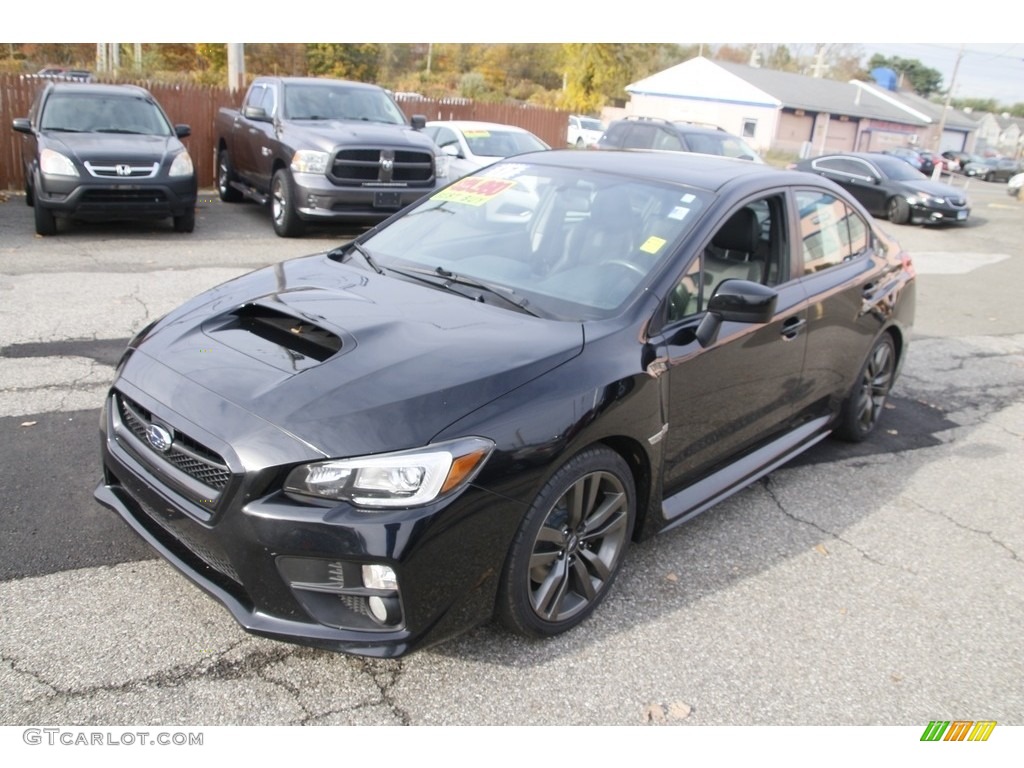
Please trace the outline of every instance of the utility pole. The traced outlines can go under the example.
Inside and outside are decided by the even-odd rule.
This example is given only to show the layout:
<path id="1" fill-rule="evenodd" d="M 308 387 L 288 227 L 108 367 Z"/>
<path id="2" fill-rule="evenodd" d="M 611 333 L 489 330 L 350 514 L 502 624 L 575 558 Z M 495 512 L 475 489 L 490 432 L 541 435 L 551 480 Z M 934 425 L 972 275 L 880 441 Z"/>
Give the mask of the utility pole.
<path id="1" fill-rule="evenodd" d="M 244 52 L 244 44 L 240 43 L 227 43 L 227 50 L 228 80 L 228 87 L 231 92 L 243 89 L 246 75 L 245 71 Z"/>
<path id="2" fill-rule="evenodd" d="M 938 128 L 938 135 L 935 147 L 936 151 L 941 153 L 942 141 L 947 114 L 950 107 L 953 92 L 955 85 L 958 69 L 964 52 L 965 44 L 962 43 L 958 52 L 951 77 L 950 82 Z"/>

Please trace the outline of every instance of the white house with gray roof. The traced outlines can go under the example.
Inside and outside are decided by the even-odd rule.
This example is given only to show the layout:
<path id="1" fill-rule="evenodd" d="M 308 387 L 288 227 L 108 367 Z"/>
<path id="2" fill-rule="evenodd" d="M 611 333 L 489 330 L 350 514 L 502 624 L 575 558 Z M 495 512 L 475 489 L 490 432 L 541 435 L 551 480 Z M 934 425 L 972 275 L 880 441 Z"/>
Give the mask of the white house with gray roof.
<path id="1" fill-rule="evenodd" d="M 744 138 L 762 152 L 771 149 L 808 156 L 837 151 L 875 151 L 915 145 L 934 149 L 933 137 L 939 121 L 931 109 L 903 102 L 899 95 L 873 85 L 842 82 L 696 57 L 625 87 L 631 97 L 624 111 L 629 114 L 715 124 Z M 945 131 L 962 141 L 975 124 L 964 116 L 948 123 Z"/>

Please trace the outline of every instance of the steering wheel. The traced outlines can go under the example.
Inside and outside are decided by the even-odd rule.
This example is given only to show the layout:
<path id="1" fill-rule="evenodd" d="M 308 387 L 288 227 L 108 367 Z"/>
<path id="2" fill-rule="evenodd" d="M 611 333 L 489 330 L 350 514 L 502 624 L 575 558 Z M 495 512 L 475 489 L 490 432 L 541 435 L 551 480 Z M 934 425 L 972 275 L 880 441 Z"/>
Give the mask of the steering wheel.
<path id="1" fill-rule="evenodd" d="M 646 272 L 639 266 L 631 262 L 620 259 L 612 259 L 601 262 L 601 266 L 613 265 L 625 268 L 635 273 L 641 277 L 646 277 Z"/>

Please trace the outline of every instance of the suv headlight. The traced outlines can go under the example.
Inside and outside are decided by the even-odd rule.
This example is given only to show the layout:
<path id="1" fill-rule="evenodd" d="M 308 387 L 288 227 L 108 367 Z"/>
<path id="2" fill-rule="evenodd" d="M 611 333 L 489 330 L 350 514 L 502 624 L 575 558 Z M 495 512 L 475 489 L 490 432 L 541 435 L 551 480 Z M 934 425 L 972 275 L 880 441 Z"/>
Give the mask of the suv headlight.
<path id="1" fill-rule="evenodd" d="M 325 152 L 310 150 L 297 150 L 294 155 L 291 162 L 291 169 L 296 172 L 323 174 L 326 173 L 329 159 L 329 154 Z"/>
<path id="2" fill-rule="evenodd" d="M 461 489 L 474 478 L 494 448 L 493 441 L 477 437 L 469 437 L 412 450 L 354 458 L 311 463 L 296 468 L 287 477 L 283 488 L 287 493 L 348 502 L 361 507 L 374 508 L 414 507 L 427 504 Z"/>
<path id="3" fill-rule="evenodd" d="M 72 161 L 66 156 L 60 153 L 50 149 L 43 149 L 40 155 L 40 169 L 43 174 L 48 175 L 68 176 L 77 177 L 79 174 Z"/>
<path id="4" fill-rule="evenodd" d="M 173 177 L 190 176 L 194 174 L 194 166 L 188 151 L 181 151 L 174 159 L 169 170 L 169 175 Z"/>

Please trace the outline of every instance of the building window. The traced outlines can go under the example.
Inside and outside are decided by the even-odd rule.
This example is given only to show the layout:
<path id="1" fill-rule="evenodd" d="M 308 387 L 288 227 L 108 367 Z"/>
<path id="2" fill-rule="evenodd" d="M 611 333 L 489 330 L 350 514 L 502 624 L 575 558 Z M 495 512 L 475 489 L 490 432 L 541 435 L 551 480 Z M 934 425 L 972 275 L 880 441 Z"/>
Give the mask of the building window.
<path id="1" fill-rule="evenodd" d="M 751 138 L 755 137 L 757 123 L 756 119 L 743 119 L 742 136 L 745 138 Z"/>

